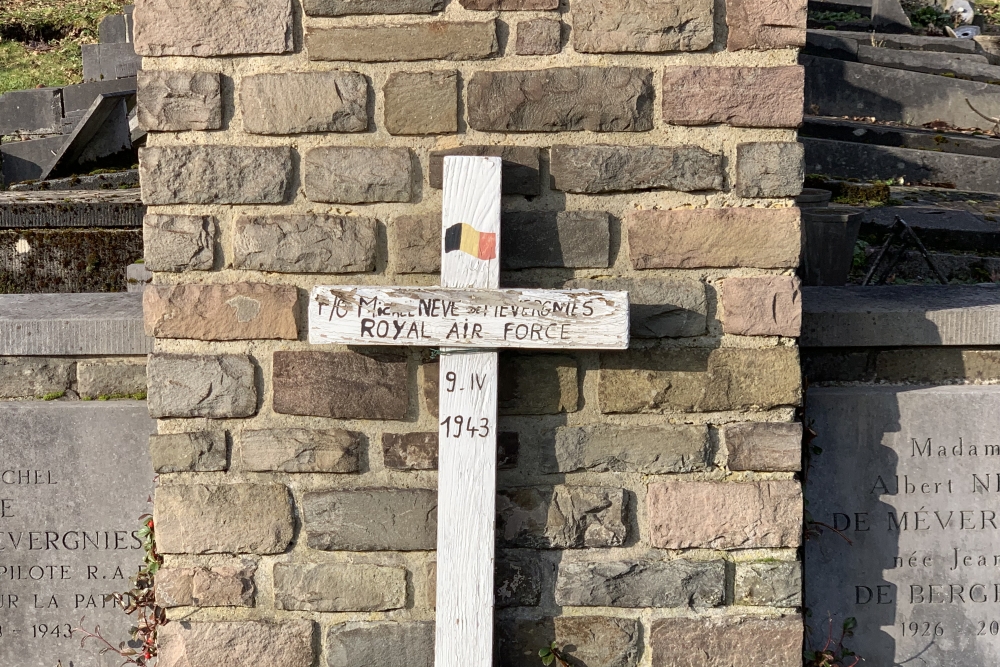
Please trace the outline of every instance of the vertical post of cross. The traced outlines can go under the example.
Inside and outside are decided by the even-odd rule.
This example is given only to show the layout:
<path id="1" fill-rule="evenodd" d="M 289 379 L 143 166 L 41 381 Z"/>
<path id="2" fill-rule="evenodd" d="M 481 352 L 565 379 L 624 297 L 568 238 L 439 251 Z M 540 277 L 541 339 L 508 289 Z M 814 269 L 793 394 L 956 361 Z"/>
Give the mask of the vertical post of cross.
<path id="1" fill-rule="evenodd" d="M 438 518 L 435 667 L 456 667 L 473 656 L 473 660 L 491 660 L 493 653 L 493 634 L 498 355 L 496 351 L 443 350 L 440 358 Z M 443 230 L 441 287 L 491 289 L 499 288 L 499 257 L 502 159 L 493 157 L 447 157 L 444 163 Z"/>

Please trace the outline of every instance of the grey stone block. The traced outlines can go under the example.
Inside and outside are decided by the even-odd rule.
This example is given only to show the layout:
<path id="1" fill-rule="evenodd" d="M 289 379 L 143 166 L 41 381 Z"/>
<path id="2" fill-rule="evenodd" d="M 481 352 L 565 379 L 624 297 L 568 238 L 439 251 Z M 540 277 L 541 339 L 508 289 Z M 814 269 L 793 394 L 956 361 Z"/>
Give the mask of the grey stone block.
<path id="1" fill-rule="evenodd" d="M 133 43 L 113 43 L 109 44 L 100 43 L 82 45 L 82 51 L 84 68 L 83 77 L 85 82 L 110 80 L 134 77 L 142 68 L 142 59 L 135 51 Z"/>
<path id="2" fill-rule="evenodd" d="M 123 171 L 70 177 L 29 183 L 24 183 L 11 186 L 10 190 L 20 192 L 31 192 L 58 191 L 62 192 L 79 191 L 100 191 L 128 189 L 135 189 L 134 194 L 138 202 L 139 175 L 137 169 Z"/>
<path id="3" fill-rule="evenodd" d="M 221 74 L 211 72 L 171 71 L 140 72 L 137 78 L 138 92 L 137 100 L 139 125 L 147 131 L 165 131 L 170 132 L 194 130 L 216 130 L 222 128 Z"/>
<path id="4" fill-rule="evenodd" d="M 430 13 L 440 11 L 445 4 L 444 0 L 305 0 L 302 5 L 307 16 L 331 16 L 385 14 L 415 14 Z"/>
<path id="5" fill-rule="evenodd" d="M 143 222 L 145 265 L 150 271 L 160 271 L 179 272 L 191 270 L 212 270 L 214 263 L 214 247 L 216 239 L 216 219 L 212 216 L 162 215 L 147 215 Z"/>
<path id="6" fill-rule="evenodd" d="M 722 190 L 725 180 L 722 157 L 697 146 L 619 146 L 601 145 L 579 146 L 557 145 L 551 148 L 551 171 L 554 189 L 574 193 L 602 193 L 657 189 L 665 189 L 685 191 Z"/>
<path id="7" fill-rule="evenodd" d="M 370 667 L 373 663 L 382 667 L 432 667 L 434 663 L 434 622 L 351 622 L 331 626 L 326 635 L 326 667 Z"/>
<path id="8" fill-rule="evenodd" d="M 407 598 L 406 568 L 353 563 L 319 564 L 277 563 L 274 567 L 275 607 L 279 609 L 321 612 L 363 612 L 388 611 L 405 607 Z"/>
<path id="9" fill-rule="evenodd" d="M 530 487 L 501 491 L 497 497 L 497 537 L 506 546 L 541 549 L 599 548 L 624 545 L 627 534 L 625 494 L 622 489 L 566 485 L 551 487 Z"/>
<path id="10" fill-rule="evenodd" d="M 963 134 L 942 132 L 921 128 L 880 125 L 846 120 L 839 118 L 833 119 L 807 116 L 799 132 L 800 137 L 870 144 L 987 157 L 1000 158 L 1000 143 L 994 139 Z"/>
<path id="11" fill-rule="evenodd" d="M 58 134 L 62 132 L 62 117 L 63 109 L 62 92 L 60 88 L 41 88 L 8 92 L 0 96 L 0 135 L 29 134 Z"/>
<path id="12" fill-rule="evenodd" d="M 517 607 L 530 607 L 539 605 L 543 591 L 549 591 L 553 588 L 555 568 L 552 562 L 535 552 L 521 553 L 512 551 L 498 553 L 495 568 L 495 603 L 498 608 Z"/>
<path id="13" fill-rule="evenodd" d="M 144 359 L 140 362 L 82 360 L 77 363 L 77 391 L 82 398 L 98 398 L 104 396 L 130 396 L 146 393 L 146 368 Z"/>
<path id="14" fill-rule="evenodd" d="M 257 395 L 254 366 L 248 357 L 237 355 L 180 355 L 152 354 L 148 361 L 149 407 L 151 416 L 155 418 L 185 417 L 224 418 L 236 418 L 252 416 L 257 410 Z"/>
<path id="15" fill-rule="evenodd" d="M 697 561 L 675 559 L 663 561 L 565 562 L 560 564 L 555 591 L 555 602 L 560 605 L 640 608 L 653 607 L 718 607 L 725 603 L 725 564 L 723 560 Z"/>
<path id="16" fill-rule="evenodd" d="M 3 183 L 8 185 L 25 181 L 36 181 L 43 178 L 51 168 L 52 164 L 62 152 L 68 140 L 64 134 L 36 139 L 0 144 L 0 166 Z"/>
<path id="17" fill-rule="evenodd" d="M 111 293 L 107 294 L 56 294 L 0 295 L 0 355 L 50 356 L 73 355 L 143 355 L 152 351 L 152 339 L 146 337 L 143 328 L 142 296 L 138 294 Z"/>
<path id="18" fill-rule="evenodd" d="M 158 473 L 199 472 L 224 471 L 227 469 L 227 447 L 225 431 L 204 431 L 150 436 L 149 444 L 154 470 Z"/>
<path id="19" fill-rule="evenodd" d="M 794 472 L 801 470 L 803 439 L 803 428 L 802 423 L 744 422 L 725 425 L 721 427 L 722 437 L 728 451 L 728 465 L 731 470 L 744 471 L 771 471 Z"/>
<path id="20" fill-rule="evenodd" d="M 38 192 L 27 194 L 23 192 L 0 192 L 0 229 L 22 229 L 76 227 L 127 228 L 141 227 L 145 209 L 140 199 L 139 189 L 112 191 Z"/>
<path id="21" fill-rule="evenodd" d="M 645 277 L 641 279 L 626 278 L 582 279 L 569 281 L 564 285 L 568 289 L 581 288 L 612 291 L 628 291 L 630 304 L 630 334 L 637 338 L 674 338 L 699 336 L 707 333 L 707 297 L 705 284 L 698 280 Z"/>
<path id="22" fill-rule="evenodd" d="M 734 581 L 734 604 L 775 607 L 799 607 L 802 603 L 802 563 L 794 561 L 786 562 L 737 563 Z"/>
<path id="23" fill-rule="evenodd" d="M 136 292 L 142 293 L 147 286 L 151 284 L 153 279 L 153 274 L 143 263 L 133 263 L 126 267 L 127 292 L 131 293 Z"/>
<path id="24" fill-rule="evenodd" d="M 362 132 L 368 129 L 368 82 L 365 76 L 356 72 L 331 71 L 327 72 L 264 74 L 243 77 L 240 83 L 239 98 L 245 132 L 253 134 L 278 135 L 325 132 Z"/>
<path id="25" fill-rule="evenodd" d="M 70 359 L 32 358 L 0 358 L 0 399 L 33 398 L 62 393 L 72 388 L 75 373 L 75 362 Z"/>
<path id="26" fill-rule="evenodd" d="M 459 74 L 457 70 L 437 70 L 425 72 L 392 72 L 383 88 L 384 108 L 384 126 L 389 133 L 395 135 L 453 134 L 459 130 Z"/>
<path id="27" fill-rule="evenodd" d="M 404 148 L 324 147 L 308 150 L 303 161 L 305 191 L 309 200 L 317 202 L 354 204 L 381 202 L 408 202 L 412 200 L 411 149 Z"/>
<path id="28" fill-rule="evenodd" d="M 991 65 L 985 56 L 969 54 L 946 54 L 931 52 L 907 51 L 858 45 L 858 61 L 866 64 L 924 73 L 942 75 L 962 79 L 992 83 L 1000 82 L 1000 67 Z"/>
<path id="29" fill-rule="evenodd" d="M 439 273 L 441 268 L 441 247 L 442 221 L 440 212 L 418 215 L 406 215 L 395 217 L 390 227 L 390 234 L 395 242 L 395 248 L 390 251 L 390 256 L 396 260 L 396 271 L 400 273 Z"/>
<path id="30" fill-rule="evenodd" d="M 100 43 L 104 44 L 119 43 L 124 43 L 129 41 L 126 20 L 124 14 L 115 14 L 104 17 L 100 22 L 98 31 Z"/>
<path id="31" fill-rule="evenodd" d="M 591 211 L 564 211 L 560 212 L 504 213 L 502 222 L 501 247 L 502 265 L 504 269 L 513 270 L 537 267 L 604 268 L 609 267 L 611 215 L 605 212 Z"/>
<path id="32" fill-rule="evenodd" d="M 595 616 L 559 616 L 555 618 L 500 618 L 497 622 L 497 667 L 525 667 L 539 662 L 538 649 L 553 643 L 570 653 L 571 664 L 589 667 L 636 667 L 642 648 L 642 625 L 638 619 Z"/>
<path id="33" fill-rule="evenodd" d="M 103 93 L 91 106 L 70 135 L 62 151 L 51 164 L 50 170 L 43 172 L 41 178 L 71 174 L 80 169 L 86 169 L 101 159 L 124 154 L 132 151 L 131 136 L 128 115 L 129 100 L 135 97 L 133 92 Z"/>
<path id="34" fill-rule="evenodd" d="M 876 30 L 880 32 L 903 33 L 912 31 L 912 25 L 899 0 L 872 0 L 871 20 Z"/>
<path id="35" fill-rule="evenodd" d="M 933 52 L 974 54 L 978 52 L 978 47 L 974 40 L 957 39 L 946 37 L 936 37 L 920 35 L 877 33 L 848 31 L 809 30 L 807 34 L 812 35 L 838 36 L 842 38 L 856 40 L 860 44 L 871 44 L 873 40 L 885 48 Z"/>
<path id="36" fill-rule="evenodd" d="M 286 273 L 354 273 L 375 270 L 377 243 L 377 221 L 373 218 L 351 216 L 284 215 L 264 217 L 241 217 L 237 219 L 234 231 L 233 268 Z"/>
<path id="37" fill-rule="evenodd" d="M 316 430 L 298 429 L 272 429 L 241 432 L 235 439 L 234 463 L 238 469 L 246 471 L 300 473 L 355 473 L 360 471 L 360 453 L 363 437 L 360 433 L 339 429 Z"/>
<path id="38" fill-rule="evenodd" d="M 520 146 L 489 146 L 473 145 L 453 149 L 432 151 L 429 155 L 429 183 L 432 188 L 439 189 L 443 188 L 443 170 L 444 158 L 448 156 L 474 156 L 501 157 L 503 161 L 502 168 L 502 194 L 517 194 L 533 196 L 540 194 L 539 149 L 534 147 Z"/>
<path id="39" fill-rule="evenodd" d="M 140 172 L 143 185 L 143 201 L 150 206 L 177 203 L 208 204 L 280 204 L 288 198 L 292 175 L 292 149 L 288 147 L 214 146 L 173 146 L 169 147 L 148 147 L 140 150 Z"/>
<path id="40" fill-rule="evenodd" d="M 254 577 L 257 567 L 256 560 L 248 558 L 233 559 L 224 561 L 231 564 L 186 568 L 173 566 L 162 568 L 157 572 L 155 593 L 157 605 L 166 608 L 187 606 L 204 607 L 253 607 L 255 590 Z"/>
<path id="41" fill-rule="evenodd" d="M 703 425 L 674 425 L 654 427 L 596 425 L 577 427 L 561 427 L 556 431 L 553 455 L 542 462 L 545 472 L 574 472 L 578 471 L 607 472 L 635 472 L 647 474 L 685 473 L 706 471 L 712 467 L 712 455 L 707 427 Z"/>
<path id="42" fill-rule="evenodd" d="M 734 190 L 741 197 L 790 197 L 800 194 L 805 176 L 804 163 L 804 149 L 801 143 L 794 142 L 754 142 L 737 145 L 736 174 Z"/>
<path id="43" fill-rule="evenodd" d="M 309 548 L 331 551 L 398 551 L 431 550 L 435 548 L 437 533 L 437 492 L 429 489 L 359 489 L 348 491 L 311 492 L 304 495 L 302 505 L 303 524 Z"/>
<path id="44" fill-rule="evenodd" d="M 136 77 L 125 78 L 71 85 L 63 88 L 63 104 L 66 114 L 88 110 L 101 94 L 135 91 L 137 90 L 137 81 Z"/>

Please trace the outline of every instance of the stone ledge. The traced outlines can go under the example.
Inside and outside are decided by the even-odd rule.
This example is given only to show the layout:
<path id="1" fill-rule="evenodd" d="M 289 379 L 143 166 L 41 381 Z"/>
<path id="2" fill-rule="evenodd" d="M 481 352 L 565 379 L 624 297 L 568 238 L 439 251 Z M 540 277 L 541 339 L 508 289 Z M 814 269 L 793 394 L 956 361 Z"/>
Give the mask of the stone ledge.
<path id="1" fill-rule="evenodd" d="M 1000 289 L 993 286 L 890 286 L 870 287 L 849 286 L 845 287 L 807 287 L 803 289 L 803 329 L 800 345 L 805 347 L 971 346 L 1000 344 Z"/>
<path id="2" fill-rule="evenodd" d="M 141 228 L 146 207 L 140 202 L 140 189 L 134 188 L 129 190 L 109 191 L 58 191 L 30 192 L 16 191 L 0 192 L 0 229 L 84 227 Z"/>
<path id="3" fill-rule="evenodd" d="M 153 350 L 153 339 L 146 337 L 143 328 L 142 293 L 92 293 L 88 294 L 48 294 L 0 295 L 0 356 L 126 355 L 146 355 Z"/>

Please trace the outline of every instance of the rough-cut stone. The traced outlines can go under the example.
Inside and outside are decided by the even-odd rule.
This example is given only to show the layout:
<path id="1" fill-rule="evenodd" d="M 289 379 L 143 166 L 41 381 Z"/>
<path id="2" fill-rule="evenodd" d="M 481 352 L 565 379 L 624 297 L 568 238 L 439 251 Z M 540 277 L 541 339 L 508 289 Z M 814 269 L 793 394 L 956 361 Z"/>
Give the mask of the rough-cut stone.
<path id="1" fill-rule="evenodd" d="M 642 647 L 641 623 L 636 619 L 587 616 L 560 616 L 555 618 L 531 619 L 498 619 L 497 626 L 498 640 L 498 667 L 521 667 L 534 664 L 539 660 L 537 653 L 540 648 L 554 643 L 568 654 L 570 664 L 591 667 L 636 667 Z"/>
<path id="2" fill-rule="evenodd" d="M 157 534 L 157 548 L 163 554 L 241 553 L 272 554 L 283 553 L 291 543 L 294 532 L 294 523 L 291 495 L 285 486 L 277 484 L 229 484 L 225 485 L 161 485 L 156 489 L 154 517 Z"/>
<path id="3" fill-rule="evenodd" d="M 412 197 L 411 151 L 406 148 L 320 147 L 308 151 L 303 162 L 304 180 L 307 197 L 312 201 L 320 202 L 353 204 L 379 202 L 410 202 Z"/>
<path id="4" fill-rule="evenodd" d="M 162 568 L 157 572 L 155 592 L 157 604 L 165 608 L 186 606 L 205 607 L 253 607 L 255 590 L 254 577 L 257 565 L 251 560 L 242 560 L 231 566 L 198 567 L 192 568 L 170 567 Z"/>
<path id="5" fill-rule="evenodd" d="M 25 357 L 0 358 L 0 399 L 40 397 L 55 394 L 61 394 L 72 387 L 75 370 L 75 361 L 68 359 Z"/>
<path id="6" fill-rule="evenodd" d="M 179 272 L 196 270 L 207 271 L 213 269 L 216 233 L 216 219 L 212 216 L 170 215 L 148 214 L 143 218 L 143 233 L 144 255 L 146 268 L 151 271 Z"/>
<path id="7" fill-rule="evenodd" d="M 717 349 L 697 348 L 654 349 L 602 354 L 599 393 L 601 410 L 606 413 L 645 413 L 694 412 L 747 409 L 764 409 L 784 405 L 799 405 L 802 396 L 798 351 L 791 347 L 762 349 L 721 348 Z"/>
<path id="8" fill-rule="evenodd" d="M 557 19 L 541 18 L 517 23 L 516 49 L 517 55 L 551 55 L 558 54 L 562 47 L 562 22 Z"/>
<path id="9" fill-rule="evenodd" d="M 734 603 L 740 605 L 784 607 L 799 607 L 802 603 L 802 568 L 801 563 L 794 561 L 781 562 L 737 563 L 736 568 L 734 586 Z"/>
<path id="10" fill-rule="evenodd" d="M 154 472 L 160 473 L 223 471 L 227 469 L 227 445 L 225 432 L 219 431 L 154 435 L 150 436 L 149 444 Z"/>
<path id="11" fill-rule="evenodd" d="M 704 209 L 632 211 L 626 215 L 625 225 L 628 231 L 628 244 L 632 264 L 635 269 L 726 267 L 792 268 L 798 267 L 801 248 L 801 229 L 798 209 L 725 208 L 721 209 Z"/>
<path id="12" fill-rule="evenodd" d="M 395 72 L 391 73 L 383 90 L 385 102 L 385 128 L 390 134 L 399 135 L 455 134 L 458 130 L 459 113 L 458 70 L 421 72 Z"/>
<path id="13" fill-rule="evenodd" d="M 395 242 L 395 249 L 389 253 L 396 260 L 396 271 L 400 273 L 439 273 L 441 269 L 441 242 L 442 226 L 440 212 L 417 215 L 404 215 L 395 218 L 390 227 L 390 232 Z"/>
<path id="14" fill-rule="evenodd" d="M 360 470 L 359 458 L 363 437 L 360 433 L 339 429 L 318 430 L 296 429 L 271 429 L 241 432 L 235 440 L 234 463 L 239 470 L 262 472 L 273 471 L 291 473 L 354 473 Z"/>
<path id="15" fill-rule="evenodd" d="M 309 548 L 333 551 L 397 551 L 434 550 L 436 543 L 437 521 L 437 492 L 429 489 L 360 489 L 347 491 L 312 492 L 304 494 L 302 520 Z"/>
<path id="16" fill-rule="evenodd" d="M 298 300 L 298 293 L 296 287 L 261 283 L 233 283 L 218 285 L 189 284 L 156 286 L 148 286 L 144 292 L 144 316 L 147 335 L 162 338 L 212 340 L 297 339 L 296 309 Z"/>
<path id="17" fill-rule="evenodd" d="M 416 14 L 437 12 L 443 9 L 446 0 L 303 0 L 303 9 L 308 16 L 327 16 L 331 17 L 349 15 L 392 14 Z"/>
<path id="18" fill-rule="evenodd" d="M 238 218 L 234 226 L 233 255 L 233 268 L 283 273 L 352 273 L 372 271 L 376 265 L 377 237 L 377 220 L 365 217 L 325 215 L 279 215 L 266 217 L 244 216 Z"/>
<path id="19" fill-rule="evenodd" d="M 568 606 L 591 606 L 636 608 L 655 607 L 717 607 L 725 603 L 726 564 L 723 560 L 698 561 L 676 559 L 663 561 L 564 562 L 560 564 L 555 591 L 556 604 Z"/>
<path id="20" fill-rule="evenodd" d="M 436 470 L 438 465 L 438 434 L 433 432 L 426 433 L 409 433 L 405 434 L 385 433 L 382 437 L 382 446 L 385 466 L 392 469 L 415 470 Z"/>
<path id="21" fill-rule="evenodd" d="M 698 146 L 622 146 L 600 145 L 579 146 L 557 145 L 551 148 L 551 172 L 554 190 L 587 194 L 654 189 L 667 189 L 684 191 L 721 190 L 725 181 L 722 156 L 713 154 Z"/>
<path id="22" fill-rule="evenodd" d="M 139 70 L 137 84 L 138 90 L 137 101 L 139 125 L 145 130 L 170 132 L 179 131 L 215 130 L 222 128 L 221 78 L 219 73 L 180 71 L 173 70 L 163 71 Z"/>
<path id="23" fill-rule="evenodd" d="M 701 125 L 721 123 L 739 127 L 796 127 L 801 123 L 805 88 L 804 69 L 799 66 L 765 67 L 674 66 L 665 68 L 662 88 L 670 93 L 663 96 L 663 118 L 670 123 L 681 125 Z"/>
<path id="24" fill-rule="evenodd" d="M 511 551 L 498 553 L 495 569 L 495 600 L 498 608 L 539 606 L 543 590 L 552 590 L 555 568 L 550 561 L 533 552 L 521 553 Z"/>
<path id="25" fill-rule="evenodd" d="M 306 27 L 305 46 L 311 61 L 345 61 L 380 62 L 435 60 L 478 60 L 498 56 L 499 50 L 495 21 L 477 22 L 437 21 L 418 23 L 340 27 Z"/>
<path id="26" fill-rule="evenodd" d="M 244 131 L 253 134 L 279 135 L 326 132 L 361 132 L 368 129 L 368 82 L 364 75 L 347 71 L 332 71 L 267 74 L 246 76 L 240 81 L 239 96 Z"/>
<path id="27" fill-rule="evenodd" d="M 403 608 L 406 604 L 406 569 L 401 567 L 391 567 L 363 564 L 307 564 L 277 563 L 274 567 L 275 607 L 279 609 L 327 612 L 370 611 L 385 611 Z"/>
<path id="28" fill-rule="evenodd" d="M 511 354 L 504 356 L 500 366 L 499 383 L 499 412 L 504 415 L 545 414 L 556 414 L 564 412 L 576 412 L 579 408 L 579 392 L 576 359 L 560 355 L 533 355 Z"/>
<path id="29" fill-rule="evenodd" d="M 785 472 L 796 472 L 801 470 L 803 431 L 802 423 L 745 422 L 724 425 L 721 429 L 723 442 L 728 450 L 728 467 L 732 470 L 740 471 Z"/>
<path id="30" fill-rule="evenodd" d="M 246 355 L 182 355 L 154 354 L 149 357 L 147 372 L 149 389 L 148 400 L 150 415 L 155 418 L 182 418 L 199 417 L 220 419 L 249 417 L 257 412 L 257 395 L 254 365 Z"/>
<path id="31" fill-rule="evenodd" d="M 653 667 L 675 667 L 681 665 L 696 667 L 729 667 L 735 665 L 765 664 L 771 667 L 798 667 L 802 666 L 803 624 L 801 617 L 790 616 L 779 618 L 744 618 L 728 617 L 706 618 L 664 618 L 653 622 L 650 641 Z"/>
<path id="32" fill-rule="evenodd" d="M 485 11 L 519 11 L 548 10 L 557 9 L 559 5 L 559 0 L 461 0 L 462 6 L 467 9 Z"/>
<path id="33" fill-rule="evenodd" d="M 749 49 L 764 50 L 782 48 L 800 48 L 806 45 L 807 2 L 803 0 L 726 0 L 726 21 L 728 28 L 727 51 L 734 51 Z"/>
<path id="34" fill-rule="evenodd" d="M 326 667 L 369 667 L 374 664 L 384 667 L 433 667 L 435 630 L 433 622 L 351 622 L 332 626 L 326 634 Z"/>
<path id="35" fill-rule="evenodd" d="M 650 484 L 647 499 L 651 543 L 654 547 L 672 549 L 701 548 L 722 549 L 798 547 L 801 539 L 803 507 L 802 491 L 799 481 L 783 480 L 759 482 L 725 482 L 669 481 Z"/>
<path id="36" fill-rule="evenodd" d="M 330 417 L 342 419 L 402 419 L 406 417 L 409 406 L 407 382 L 407 360 L 405 356 L 390 352 L 366 355 L 354 352 L 276 351 L 273 360 L 274 409 L 277 413 Z"/>
<path id="37" fill-rule="evenodd" d="M 689 279 L 673 279 L 654 277 L 637 279 L 631 278 L 583 279 L 568 281 L 564 287 L 568 289 L 579 288 L 629 292 L 630 312 L 630 335 L 635 338 L 670 338 L 699 336 L 707 333 L 707 302 L 706 285 L 699 280 Z"/>
<path id="38" fill-rule="evenodd" d="M 587 130 L 601 132 L 630 131 L 647 131 L 653 128 L 653 100 L 652 71 L 647 69 L 616 67 L 573 67 L 525 71 L 476 71 L 468 83 L 467 98 L 469 124 L 473 129 L 489 132 L 551 132 Z"/>
<path id="39" fill-rule="evenodd" d="M 140 150 L 140 173 L 143 202 L 148 205 L 187 204 L 282 204 L 288 196 L 292 178 L 292 150 L 288 147 L 218 146 L 200 145 L 148 147 Z"/>
<path id="40" fill-rule="evenodd" d="M 301 667 L 312 665 L 314 660 L 313 642 L 314 624 L 307 620 L 284 620 L 280 623 L 252 621 L 224 622 L 199 622 L 177 621 L 164 625 L 158 635 L 159 650 L 157 664 L 161 667 L 240 667 L 248 664 L 275 667 Z"/>
<path id="41" fill-rule="evenodd" d="M 800 194 L 805 176 L 804 146 L 796 142 L 757 142 L 738 144 L 737 149 L 736 172 L 734 191 L 742 197 L 792 197 Z"/>
<path id="42" fill-rule="evenodd" d="M 585 470 L 595 472 L 637 472 L 647 474 L 685 473 L 705 471 L 712 467 L 711 452 L 708 430 L 705 425 L 672 425 L 651 427 L 630 426 L 593 425 L 577 427 L 563 427 L 556 430 L 554 456 L 543 463 L 544 472 L 573 472 Z"/>
<path id="43" fill-rule="evenodd" d="M 443 170 L 444 158 L 448 156 L 478 156 L 501 157 L 503 161 L 502 170 L 502 194 L 518 194 L 531 196 L 540 194 L 540 177 L 539 148 L 527 146 L 499 146 L 471 145 L 452 149 L 431 151 L 429 157 L 429 183 L 432 188 L 439 189 L 443 188 Z"/>
<path id="44" fill-rule="evenodd" d="M 573 42 L 575 51 L 595 53 L 698 51 L 708 48 L 714 40 L 713 0 L 573 0 Z"/>
<path id="45" fill-rule="evenodd" d="M 292 0 L 262 0 L 247 4 L 221 0 L 137 0 L 134 15 L 134 47 L 139 56 L 200 56 L 204 57 L 246 54 L 278 54 L 290 52 L 294 49 Z"/>
<path id="46" fill-rule="evenodd" d="M 504 213 L 502 221 L 501 254 L 503 269 L 512 270 L 539 267 L 591 268 L 607 268 L 610 262 L 610 238 L 611 216 L 607 212 L 593 211 L 563 211 L 557 212 Z"/>
<path id="47" fill-rule="evenodd" d="M 82 360 L 77 363 L 77 393 L 84 398 L 90 398 L 134 396 L 146 393 L 147 387 L 145 359 L 138 363 L 130 362 L 94 360 Z"/>
<path id="48" fill-rule="evenodd" d="M 802 315 L 801 282 L 797 277 L 781 276 L 758 276 L 743 278 L 728 278 L 722 282 L 722 320 L 724 333 L 753 336 L 774 336 L 797 337 L 801 334 Z"/>
<path id="49" fill-rule="evenodd" d="M 501 491 L 497 497 L 497 535 L 507 546 L 542 549 L 565 549 L 610 547 L 624 545 L 628 532 L 625 495 L 623 489 L 579 486 L 557 486 L 553 487 L 530 487 Z"/>

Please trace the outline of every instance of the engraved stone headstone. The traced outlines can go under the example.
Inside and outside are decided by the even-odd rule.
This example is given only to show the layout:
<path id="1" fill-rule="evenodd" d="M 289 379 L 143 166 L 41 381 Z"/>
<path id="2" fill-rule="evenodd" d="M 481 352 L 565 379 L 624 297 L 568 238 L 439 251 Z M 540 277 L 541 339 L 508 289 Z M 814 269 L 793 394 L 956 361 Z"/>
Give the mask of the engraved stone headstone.
<path id="1" fill-rule="evenodd" d="M 113 667 L 123 662 L 116 654 L 98 655 L 101 646 L 91 640 L 82 648 L 79 626 L 93 632 L 98 625 L 103 635 L 114 645 L 129 639 L 128 630 L 135 621 L 112 603 L 103 601 L 104 594 L 127 591 L 144 557 L 137 534 L 140 516 L 152 510 L 153 471 L 148 452 L 148 436 L 155 430 L 144 401 L 93 402 L 0 402 L 0 665 L 16 667 Z"/>
<path id="2" fill-rule="evenodd" d="M 930 667 L 993 665 L 1000 663 L 1000 431 L 1000 386 L 942 386 L 938 387 L 819 387 L 808 391 L 806 423 L 818 434 L 811 444 L 823 451 L 812 455 L 805 490 L 811 528 L 821 532 L 807 539 L 805 562 L 805 604 L 808 609 L 809 645 L 821 649 L 831 629 L 835 641 L 845 618 L 857 618 L 856 634 L 843 642 L 869 665 L 920 665 Z"/>

